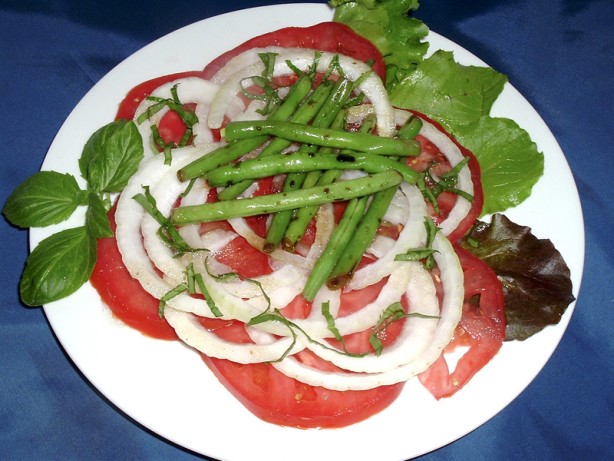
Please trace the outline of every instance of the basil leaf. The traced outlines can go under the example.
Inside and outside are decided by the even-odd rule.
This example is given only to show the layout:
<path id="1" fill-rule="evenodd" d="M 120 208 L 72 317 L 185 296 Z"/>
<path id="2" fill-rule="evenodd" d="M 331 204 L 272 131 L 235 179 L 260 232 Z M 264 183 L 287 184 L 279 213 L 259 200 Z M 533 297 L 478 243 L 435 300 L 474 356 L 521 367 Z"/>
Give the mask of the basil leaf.
<path id="1" fill-rule="evenodd" d="M 332 332 L 336 340 L 343 343 L 344 340 L 338 329 L 335 324 L 335 318 L 331 315 L 330 310 L 330 303 L 327 301 L 322 303 L 321 311 L 323 315 L 326 320 L 329 331 Z"/>
<path id="2" fill-rule="evenodd" d="M 35 306 L 58 300 L 72 294 L 88 280 L 94 267 L 96 256 L 96 239 L 90 235 L 85 227 L 81 226 L 56 233 L 40 242 L 34 249 L 28 258 L 25 269 L 20 282 L 20 294 L 24 303 L 30 306 Z"/>
<path id="3" fill-rule="evenodd" d="M 79 167 L 82 175 L 88 182 L 89 189 L 97 193 L 106 192 L 110 193 L 119 192 L 124 188 L 131 176 L 135 173 L 143 155 L 142 139 L 136 126 L 132 121 L 118 120 L 99 128 L 90 138 L 84 147 L 79 163 Z"/>
<path id="4" fill-rule="evenodd" d="M 41 171 L 29 177 L 14 190 L 5 203 L 2 212 L 11 223 L 20 227 L 43 227 L 61 222 L 68 218 L 79 205 L 87 204 L 87 193 L 81 190 L 75 178 L 69 174 L 64 174 L 52 171 Z"/>
<path id="5" fill-rule="evenodd" d="M 100 238 L 111 237 L 114 235 L 111 229 L 105 205 L 102 199 L 97 194 L 91 193 L 89 195 L 89 205 L 86 214 L 85 220 L 87 229 L 90 235 L 95 238 Z"/>

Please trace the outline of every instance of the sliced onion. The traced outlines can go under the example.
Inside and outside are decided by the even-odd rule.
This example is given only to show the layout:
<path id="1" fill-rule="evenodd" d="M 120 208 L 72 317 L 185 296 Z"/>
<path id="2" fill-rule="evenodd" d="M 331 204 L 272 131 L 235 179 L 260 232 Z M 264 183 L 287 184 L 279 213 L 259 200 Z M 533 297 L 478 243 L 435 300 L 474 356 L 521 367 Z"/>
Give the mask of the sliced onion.
<path id="1" fill-rule="evenodd" d="M 154 90 L 150 96 L 163 99 L 172 98 L 171 89 L 177 85 L 177 95 L 182 103 L 196 103 L 196 111 L 199 122 L 193 126 L 194 145 L 203 145 L 213 141 L 213 135 L 206 122 L 208 118 L 209 107 L 219 89 L 218 85 L 198 77 L 185 77 L 165 83 Z M 151 139 L 151 127 L 158 124 L 169 110 L 167 106 L 150 117 L 146 122 L 137 125 L 143 141 L 145 158 L 154 157 L 158 152 L 153 149 Z M 134 121 L 157 102 L 146 98 L 140 103 L 135 112 Z"/>
<path id="2" fill-rule="evenodd" d="M 229 107 L 233 104 L 237 104 L 242 84 L 249 85 L 249 78 L 261 75 L 264 70 L 264 64 L 259 60 L 254 60 L 258 53 L 277 53 L 272 76 L 294 75 L 294 69 L 288 66 L 288 62 L 302 71 L 306 71 L 314 64 L 315 51 L 301 48 L 294 49 L 290 48 L 268 47 L 260 49 L 253 49 L 237 56 L 231 60 L 220 70 L 214 80 L 222 83 L 211 106 L 211 110 L 208 122 L 210 128 L 215 129 L 221 127 L 225 117 L 229 115 Z M 373 73 L 368 65 L 347 56 L 324 52 L 319 55 L 317 67 L 317 71 L 322 72 L 326 71 L 334 57 L 339 55 L 339 63 L 344 73 L 345 77 L 352 81 L 356 81 L 365 73 L 371 74 L 363 80 L 358 87 L 373 105 L 378 132 L 382 136 L 391 137 L 396 131 L 393 109 L 388 99 L 387 93 L 382 81 L 377 74 Z"/>
<path id="3" fill-rule="evenodd" d="M 288 376 L 310 385 L 319 386 L 341 391 L 370 389 L 384 385 L 388 385 L 409 380 L 428 368 L 441 354 L 446 345 L 450 342 L 457 324 L 461 317 L 464 294 L 463 273 L 457 256 L 451 244 L 442 234 L 438 233 L 433 246 L 436 251 L 435 256 L 440 272 L 441 281 L 443 286 L 443 297 L 440 310 L 440 318 L 433 333 L 432 340 L 426 349 L 411 361 L 391 370 L 379 373 L 330 372 L 315 369 L 298 361 L 292 357 L 288 357 L 284 361 L 272 364 L 280 371 Z"/>
<path id="4" fill-rule="evenodd" d="M 167 307 L 165 311 L 165 318 L 174 329 L 183 342 L 210 357 L 225 359 L 244 364 L 253 363 L 271 362 L 280 359 L 288 350 L 292 355 L 305 347 L 299 342 L 293 344 L 293 339 L 288 337 L 277 340 L 271 340 L 257 344 L 246 343 L 242 344 L 224 340 L 202 326 L 193 315 Z"/>
<path id="5" fill-rule="evenodd" d="M 423 121 L 423 125 L 419 133 L 424 136 L 438 148 L 444 155 L 453 167 L 465 158 L 456 144 L 451 141 L 449 137 L 427 121 Z M 441 222 L 438 226 L 444 235 L 449 235 L 460 224 L 470 211 L 471 207 L 471 202 L 458 194 L 455 204 L 445 220 Z M 474 195 L 474 188 L 469 167 L 465 165 L 458 174 L 457 187 L 463 191 L 470 195 Z"/>
<path id="6" fill-rule="evenodd" d="M 399 335 L 393 344 L 385 347 L 379 356 L 372 354 L 364 357 L 348 356 L 341 351 L 323 347 L 318 344 L 310 343 L 306 346 L 320 357 L 348 371 L 373 373 L 388 371 L 415 360 L 431 343 L 435 330 L 439 313 L 439 305 L 434 284 L 430 275 L 424 268 L 422 264 L 417 262 L 403 263 L 403 271 L 408 274 L 408 281 L 406 293 L 409 303 L 409 314 L 421 314 L 433 318 L 425 318 L 416 316 L 407 318 Z"/>
<path id="7" fill-rule="evenodd" d="M 154 185 L 152 189 L 156 191 L 155 184 L 164 178 L 176 178 L 176 172 L 180 167 L 201 156 L 206 149 L 212 150 L 217 146 L 213 144 L 206 147 L 188 147 L 174 150 L 172 166 L 165 165 L 163 156 L 159 155 L 143 162 L 136 174 L 132 177 L 119 198 L 115 214 L 117 224 L 116 233 L 116 239 L 124 264 L 133 278 L 137 279 L 145 290 L 153 296 L 159 299 L 176 287 L 178 281 L 173 278 L 169 279 L 159 275 L 159 269 L 152 264 L 152 260 L 143 243 L 144 239 L 141 230 L 141 225 L 146 216 L 144 209 L 132 197 L 137 194 L 142 193 L 144 185 Z M 184 294 L 174 297 L 171 304 L 189 312 L 193 312 L 206 316 L 212 316 L 211 310 L 204 301 Z M 160 249 L 159 244 L 151 244 L 161 252 L 153 257 L 160 258 L 168 258 L 168 249 Z M 163 197 L 158 196 L 157 199 L 162 203 L 166 202 Z"/>
<path id="8" fill-rule="evenodd" d="M 416 186 L 403 183 L 400 188 L 405 196 L 406 206 L 409 211 L 406 222 L 397 240 L 388 249 L 385 254 L 381 254 L 378 260 L 358 270 L 354 275 L 350 281 L 348 287 L 353 290 L 365 287 L 376 283 L 390 273 L 396 255 L 404 253 L 413 248 L 423 246 L 426 239 L 426 230 L 424 224 L 424 218 L 427 212 L 426 204 L 420 192 Z"/>

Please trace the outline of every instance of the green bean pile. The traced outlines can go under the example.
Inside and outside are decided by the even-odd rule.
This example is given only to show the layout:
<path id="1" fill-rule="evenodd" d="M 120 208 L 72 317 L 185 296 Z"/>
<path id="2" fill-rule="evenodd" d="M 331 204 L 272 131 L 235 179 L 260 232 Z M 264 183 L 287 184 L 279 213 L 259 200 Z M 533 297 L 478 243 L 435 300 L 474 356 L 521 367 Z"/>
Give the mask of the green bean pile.
<path id="1" fill-rule="evenodd" d="M 348 108 L 363 103 L 363 95 L 357 93 L 357 83 L 343 77 L 322 79 L 316 86 L 314 72 L 300 73 L 286 95 L 264 120 L 230 122 L 220 131 L 225 144 L 180 169 L 177 174 L 180 181 L 189 181 L 202 176 L 211 187 L 218 187 L 218 202 L 178 207 L 172 212 L 171 223 L 178 225 L 270 214 L 271 218 L 262 250 L 269 253 L 281 246 L 286 251 L 293 252 L 320 206 L 332 202 L 347 202 L 347 206 L 307 281 L 303 295 L 310 302 L 325 283 L 331 288 L 340 288 L 346 284 L 376 233 L 399 185 L 404 181 L 415 185 L 419 180 L 419 174 L 407 165 L 404 158 L 420 154 L 420 145 L 415 139 L 422 123 L 418 117 L 410 117 L 393 138 L 377 136 L 374 116 L 366 116 L 358 128 L 348 129 Z M 267 195 L 245 197 L 241 196 L 256 180 L 273 176 L 284 178 L 280 192 Z M 343 170 L 360 170 L 364 174 L 351 179 L 339 180 Z M 252 154 L 249 159 L 242 159 L 247 154 Z"/>

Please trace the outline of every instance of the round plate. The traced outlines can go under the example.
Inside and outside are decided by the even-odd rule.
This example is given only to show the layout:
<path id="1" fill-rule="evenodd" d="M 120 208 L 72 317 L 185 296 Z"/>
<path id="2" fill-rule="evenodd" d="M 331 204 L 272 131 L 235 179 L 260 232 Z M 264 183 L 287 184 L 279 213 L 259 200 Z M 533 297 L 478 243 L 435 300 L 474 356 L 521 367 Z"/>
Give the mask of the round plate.
<path id="1" fill-rule="evenodd" d="M 573 309 L 572 304 L 560 323 L 523 342 L 506 343 L 498 355 L 463 389 L 450 399 L 436 401 L 415 380 L 407 384 L 400 398 L 384 411 L 361 423 L 339 430 L 301 430 L 268 424 L 256 418 L 226 391 L 194 352 L 178 342 L 167 342 L 147 338 L 114 319 L 90 285 L 86 285 L 71 297 L 45 306 L 45 312 L 57 337 L 75 364 L 99 391 L 124 412 L 154 432 L 186 448 L 208 456 L 230 460 L 286 460 L 290 452 L 295 461 L 320 459 L 387 460 L 407 459 L 436 449 L 463 436 L 492 417 L 512 400 L 530 383 L 552 354 L 567 326 Z M 253 36 L 289 25 L 304 26 L 331 19 L 331 10 L 322 3 L 272 6 L 240 11 L 204 20 L 174 32 L 150 44 L 113 69 L 82 99 L 61 128 L 48 153 L 42 168 L 79 174 L 77 160 L 87 139 L 95 130 L 113 119 L 119 102 L 134 85 L 159 75 L 202 68 L 213 58 Z M 495 115 L 511 117 L 527 130 L 545 156 L 545 173 L 528 201 L 505 213 L 517 223 L 531 226 L 538 237 L 551 239 L 564 256 L 571 270 L 576 295 L 579 288 L 584 256 L 584 232 L 579 198 L 566 160 L 551 132 L 528 102 L 508 84 L 494 108 Z M 440 48 L 453 51 L 461 63 L 481 65 L 481 61 L 465 50 L 435 33 L 430 33 L 431 50 Z M 32 247 L 52 231 L 81 224 L 83 216 L 76 215 L 58 227 L 30 232 Z M 386 444 L 376 443 L 384 437 Z"/>

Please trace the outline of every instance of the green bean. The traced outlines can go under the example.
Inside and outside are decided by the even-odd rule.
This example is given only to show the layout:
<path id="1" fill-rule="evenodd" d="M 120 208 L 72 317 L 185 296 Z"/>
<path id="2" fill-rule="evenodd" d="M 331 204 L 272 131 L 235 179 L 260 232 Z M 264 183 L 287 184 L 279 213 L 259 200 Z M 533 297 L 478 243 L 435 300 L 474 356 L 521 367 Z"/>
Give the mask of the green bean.
<path id="1" fill-rule="evenodd" d="M 324 284 L 335 266 L 339 258 L 346 249 L 351 238 L 354 229 L 362 217 L 369 198 L 368 196 L 363 196 L 349 201 L 345 211 L 339 223 L 335 228 L 322 254 L 318 259 L 311 272 L 306 282 L 302 295 L 308 301 L 313 301 L 317 293 Z"/>
<path id="2" fill-rule="evenodd" d="M 398 131 L 397 136 L 403 139 L 414 139 L 418 134 L 423 125 L 422 121 L 419 117 L 412 115 Z"/>
<path id="3" fill-rule="evenodd" d="M 243 140 L 230 143 L 210 152 L 180 169 L 177 174 L 180 181 L 186 181 L 200 176 L 212 169 L 231 162 L 259 147 L 268 140 L 268 136 L 264 135 L 254 137 L 248 140 Z M 309 93 L 311 91 L 312 81 L 307 74 L 303 74 L 291 88 L 283 102 L 280 104 L 270 116 L 270 120 L 286 120 L 296 111 L 300 104 Z"/>
<path id="4" fill-rule="evenodd" d="M 282 247 L 286 251 L 293 252 L 297 244 L 305 233 L 307 227 L 317 212 L 319 207 L 304 207 L 295 211 L 292 219 L 288 225 L 284 236 L 281 241 Z M 304 187 L 311 187 L 316 184 L 321 185 L 326 185 L 335 182 L 341 174 L 341 170 L 327 170 L 323 172 L 317 171 L 312 171 L 306 174 L 306 178 L 304 183 Z M 364 133 L 371 132 L 375 124 L 375 117 L 366 117 L 359 130 Z M 345 124 L 345 118 L 339 116 L 332 125 L 333 128 L 342 128 Z M 326 153 L 333 153 L 333 149 L 325 147 L 321 147 L 319 152 Z"/>
<path id="5" fill-rule="evenodd" d="M 187 181 L 198 177 L 210 170 L 226 164 L 248 153 L 262 145 L 267 139 L 266 135 L 242 140 L 227 144 L 216 149 L 195 160 L 177 171 L 177 175 L 180 181 Z"/>
<path id="6" fill-rule="evenodd" d="M 371 243 L 377 231 L 395 193 L 397 188 L 393 187 L 374 194 L 373 198 L 366 213 L 361 221 L 352 234 L 350 242 L 347 246 L 348 251 L 344 252 L 339 259 L 335 267 L 331 272 L 330 277 L 327 284 L 330 289 L 339 289 L 346 285 L 353 275 L 355 268 L 361 260 L 363 255 Z"/>
<path id="7" fill-rule="evenodd" d="M 296 210 L 287 228 L 281 243 L 283 249 L 290 252 L 294 251 L 297 244 L 304 234 L 309 223 L 318 211 L 318 206 L 305 206 Z M 341 174 L 341 170 L 328 170 L 323 172 L 318 171 L 314 171 L 307 173 L 303 186 L 305 188 L 312 187 L 316 185 L 323 186 L 329 185 L 337 180 Z"/>
<path id="8" fill-rule="evenodd" d="M 341 109 L 351 94 L 352 86 L 348 80 L 344 79 L 337 81 L 330 96 L 312 121 L 312 125 L 318 127 L 343 126 L 345 122 L 345 113 Z M 286 210 L 273 214 L 269 228 L 268 228 L 263 249 L 266 252 L 270 252 L 279 245 L 293 216 L 294 210 Z M 300 189 L 303 185 L 305 178 L 305 173 L 301 172 L 299 173 L 291 173 L 286 176 L 282 190 L 284 192 Z M 299 149 L 299 153 L 316 152 L 317 146 L 302 144 Z"/>
<path id="9" fill-rule="evenodd" d="M 293 122 L 306 124 L 312 120 L 326 103 L 335 89 L 330 84 L 322 83 L 308 96 L 304 103 L 299 106 L 296 111 L 289 119 Z M 218 200 L 228 200 L 236 198 L 250 186 L 254 182 L 248 179 L 232 185 L 221 191 L 218 195 Z M 282 138 L 274 138 L 263 150 L 258 157 L 264 157 L 279 154 L 293 142 Z"/>
<path id="10" fill-rule="evenodd" d="M 299 152 L 284 155 L 264 157 L 260 157 L 220 167 L 208 172 L 205 177 L 211 187 L 226 186 L 247 179 L 257 179 L 281 174 L 296 173 L 333 169 L 338 170 L 360 170 L 369 173 L 376 173 L 393 170 L 402 175 L 404 180 L 409 183 L 416 183 L 419 177 L 418 173 L 404 163 L 383 156 L 373 155 L 369 153 L 344 153 L 330 154 L 317 152 L 304 154 Z"/>
<path id="11" fill-rule="evenodd" d="M 302 125 L 294 123 L 268 120 L 250 121 L 231 122 L 224 128 L 224 137 L 228 140 L 237 140 L 266 135 L 271 135 L 302 143 L 335 148 L 347 149 L 362 152 L 392 156 L 417 156 L 420 152 L 420 146 L 416 141 L 397 138 L 390 138 L 359 132 L 348 132 L 339 130 Z"/>
<path id="12" fill-rule="evenodd" d="M 343 287 L 351 278 L 358 264 L 361 260 L 363 255 L 373 240 L 378 230 L 382 220 L 396 192 L 396 188 L 391 188 L 374 194 L 373 198 L 365 215 L 356 229 L 348 246 L 348 251 L 344 252 L 331 274 L 327 284 L 330 289 L 338 289 Z M 420 118 L 412 115 L 398 131 L 398 136 L 407 139 L 413 139 L 419 132 L 422 126 L 422 122 Z"/>
<path id="13" fill-rule="evenodd" d="M 386 172 L 340 182 L 325 186 L 320 186 L 284 193 L 280 193 L 222 202 L 213 202 L 200 205 L 178 207 L 173 210 L 171 217 L 171 222 L 176 225 L 222 220 L 238 217 L 243 217 L 267 214 L 278 211 L 345 200 L 372 194 L 380 190 L 395 186 L 402 182 L 402 176 L 395 171 L 386 171 Z"/>

